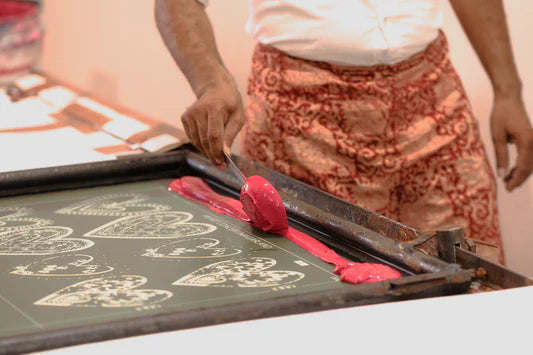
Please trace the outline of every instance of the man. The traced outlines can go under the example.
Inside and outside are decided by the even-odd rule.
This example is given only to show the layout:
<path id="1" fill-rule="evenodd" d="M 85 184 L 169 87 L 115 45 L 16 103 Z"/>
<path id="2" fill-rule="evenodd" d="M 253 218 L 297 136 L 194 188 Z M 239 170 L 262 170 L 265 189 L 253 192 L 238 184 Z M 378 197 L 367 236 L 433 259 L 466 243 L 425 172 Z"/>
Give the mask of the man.
<path id="1" fill-rule="evenodd" d="M 496 185 L 464 89 L 449 59 L 446 39 L 440 28 L 442 24 L 442 3 L 436 0 L 384 1 L 302 0 L 263 1 L 249 0 L 251 14 L 246 28 L 258 42 L 252 58 L 243 142 L 243 152 L 245 156 L 362 206 L 429 233 L 440 225 L 459 224 L 465 227 L 466 236 L 500 248 L 498 260 L 504 263 L 496 204 Z M 230 146 L 243 125 L 245 111 L 234 81 L 218 53 L 210 23 L 202 5 L 197 0 L 156 0 L 155 12 L 157 25 L 166 45 L 198 98 L 182 116 L 183 125 L 194 146 L 215 164 L 223 164 L 222 146 Z M 511 191 L 523 183 L 533 170 L 533 132 L 521 96 L 521 82 L 513 59 L 502 0 L 450 0 L 453 8 L 492 82 L 494 97 L 490 123 L 496 156 L 498 175 L 505 180 L 507 190 Z M 518 153 L 516 165 L 509 169 L 507 145 L 510 141 L 516 145 Z"/>

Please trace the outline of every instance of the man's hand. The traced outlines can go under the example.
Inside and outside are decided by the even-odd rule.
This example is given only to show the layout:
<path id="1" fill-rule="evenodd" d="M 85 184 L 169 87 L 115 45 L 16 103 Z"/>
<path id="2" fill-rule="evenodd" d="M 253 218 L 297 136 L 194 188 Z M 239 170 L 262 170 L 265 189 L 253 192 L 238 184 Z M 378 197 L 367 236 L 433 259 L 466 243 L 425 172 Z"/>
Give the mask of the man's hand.
<path id="1" fill-rule="evenodd" d="M 511 191 L 522 184 L 533 171 L 533 131 L 525 109 L 523 101 L 518 96 L 508 97 L 503 97 L 495 96 L 493 109 L 490 120 L 490 124 L 496 157 L 496 164 L 498 171 L 498 176 L 503 177 L 508 191 Z M 515 166 L 509 169 L 508 143 L 512 143 L 516 144 L 518 154 Z"/>
<path id="2" fill-rule="evenodd" d="M 206 156 L 216 165 L 221 165 L 225 162 L 222 150 L 225 145 L 230 148 L 234 140 L 244 123 L 244 111 L 241 96 L 232 80 L 221 81 L 203 90 L 194 104 L 188 108 L 181 118 L 185 130 L 192 143 L 200 152 Z"/>

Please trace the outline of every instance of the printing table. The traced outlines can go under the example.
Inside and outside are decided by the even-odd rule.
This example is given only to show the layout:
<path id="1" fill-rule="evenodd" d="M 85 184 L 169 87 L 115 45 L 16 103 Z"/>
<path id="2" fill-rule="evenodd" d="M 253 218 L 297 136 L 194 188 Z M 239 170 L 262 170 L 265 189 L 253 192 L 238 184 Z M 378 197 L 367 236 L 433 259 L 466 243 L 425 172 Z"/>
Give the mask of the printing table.
<path id="1" fill-rule="evenodd" d="M 468 292 L 475 277 L 471 271 L 422 253 L 412 246 L 375 231 L 388 225 L 389 234 L 417 232 L 251 162 L 235 156 L 238 163 L 247 175 L 262 174 L 281 192 L 291 225 L 317 238 L 350 260 L 388 264 L 401 272 L 402 278 L 369 284 L 353 285 L 339 282 L 331 267 L 280 236 L 269 235 L 248 225 L 214 213 L 167 190 L 166 186 L 171 179 L 186 175 L 198 176 L 209 182 L 214 189 L 229 196 L 237 196 L 236 178 L 227 171 L 220 171 L 188 148 L 168 153 L 143 154 L 117 160 L 0 174 L 1 211 L 0 256 L 1 304 L 3 317 L 0 323 L 0 352 L 28 352 L 123 337 L 253 319 Z"/>

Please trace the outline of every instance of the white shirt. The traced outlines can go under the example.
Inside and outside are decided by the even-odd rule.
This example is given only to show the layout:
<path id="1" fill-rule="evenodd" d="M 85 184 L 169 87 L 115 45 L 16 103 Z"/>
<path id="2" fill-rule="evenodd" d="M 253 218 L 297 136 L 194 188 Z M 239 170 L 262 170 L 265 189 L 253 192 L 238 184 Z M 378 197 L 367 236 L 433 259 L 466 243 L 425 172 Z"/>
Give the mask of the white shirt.
<path id="1" fill-rule="evenodd" d="M 256 40 L 296 57 L 348 66 L 366 66 L 380 64 L 395 64 L 423 50 L 437 37 L 443 22 L 443 5 L 441 0 L 249 0 L 249 18 L 245 28 Z"/>

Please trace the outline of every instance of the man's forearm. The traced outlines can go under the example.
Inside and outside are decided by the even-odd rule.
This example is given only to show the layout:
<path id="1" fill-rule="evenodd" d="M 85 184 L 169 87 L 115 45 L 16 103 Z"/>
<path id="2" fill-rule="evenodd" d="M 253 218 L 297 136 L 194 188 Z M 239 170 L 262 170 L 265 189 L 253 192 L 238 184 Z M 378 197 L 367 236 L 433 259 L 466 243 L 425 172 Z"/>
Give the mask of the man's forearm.
<path id="1" fill-rule="evenodd" d="M 155 0 L 155 16 L 157 27 L 166 46 L 177 64 L 186 77 L 197 98 L 215 81 L 228 75 L 217 49 L 212 27 L 207 15 L 202 5 L 195 0 Z"/>
<path id="2" fill-rule="evenodd" d="M 511 95 L 521 95 L 521 82 L 514 62 L 510 40 L 502 0 L 449 0 L 465 32 L 482 63 L 492 83 L 495 94 L 504 96 Z"/>

